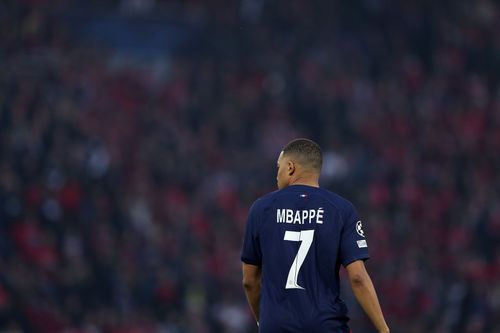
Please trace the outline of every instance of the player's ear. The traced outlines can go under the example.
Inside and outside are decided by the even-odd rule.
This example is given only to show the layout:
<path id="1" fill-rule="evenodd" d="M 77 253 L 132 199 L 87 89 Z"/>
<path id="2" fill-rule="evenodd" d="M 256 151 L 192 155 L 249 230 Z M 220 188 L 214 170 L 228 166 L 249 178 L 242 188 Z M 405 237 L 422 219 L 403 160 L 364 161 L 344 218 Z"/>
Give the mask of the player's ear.
<path id="1" fill-rule="evenodd" d="M 296 168 L 295 163 L 291 160 L 290 159 L 287 163 L 287 168 L 288 174 L 289 176 L 293 175 L 293 172 L 294 174 Z"/>

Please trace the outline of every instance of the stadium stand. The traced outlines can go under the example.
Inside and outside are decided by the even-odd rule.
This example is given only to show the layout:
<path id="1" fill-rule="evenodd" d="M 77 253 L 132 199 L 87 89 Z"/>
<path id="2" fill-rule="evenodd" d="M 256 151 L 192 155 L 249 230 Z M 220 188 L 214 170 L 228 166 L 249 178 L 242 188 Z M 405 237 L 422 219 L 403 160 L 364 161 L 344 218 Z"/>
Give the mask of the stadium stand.
<path id="1" fill-rule="evenodd" d="M 255 332 L 241 288 L 239 253 L 248 205 L 259 195 L 274 189 L 274 163 L 282 145 L 295 136 L 310 136 L 326 148 L 323 186 L 351 198 L 359 208 L 365 224 L 372 256 L 368 266 L 377 286 L 386 317 L 394 333 L 447 332 L 459 333 L 500 332 L 500 6 L 494 1 L 302 1 L 196 1 L 114 1 L 102 8 L 92 1 L 85 7 L 91 18 L 106 13 L 126 17 L 138 9 L 142 20 L 175 13 L 182 26 L 199 25 L 204 32 L 202 46 L 171 51 L 158 63 L 139 65 L 126 57 L 126 51 L 79 38 L 79 31 L 67 23 L 82 5 L 76 1 L 10 0 L 0 3 L 0 332 L 164 332 L 168 333 Z M 356 310 L 352 311 L 354 333 L 371 332 L 365 318 Z"/>

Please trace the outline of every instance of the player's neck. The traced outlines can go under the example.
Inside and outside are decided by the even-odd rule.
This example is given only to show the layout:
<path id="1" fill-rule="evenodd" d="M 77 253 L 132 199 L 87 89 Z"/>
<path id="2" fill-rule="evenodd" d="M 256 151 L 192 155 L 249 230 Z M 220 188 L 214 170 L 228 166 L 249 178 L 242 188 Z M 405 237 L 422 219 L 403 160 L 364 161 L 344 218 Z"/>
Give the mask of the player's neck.
<path id="1" fill-rule="evenodd" d="M 319 181 L 317 175 L 304 174 L 291 179 L 289 184 L 290 186 L 295 185 L 302 185 L 314 187 L 319 187 Z"/>

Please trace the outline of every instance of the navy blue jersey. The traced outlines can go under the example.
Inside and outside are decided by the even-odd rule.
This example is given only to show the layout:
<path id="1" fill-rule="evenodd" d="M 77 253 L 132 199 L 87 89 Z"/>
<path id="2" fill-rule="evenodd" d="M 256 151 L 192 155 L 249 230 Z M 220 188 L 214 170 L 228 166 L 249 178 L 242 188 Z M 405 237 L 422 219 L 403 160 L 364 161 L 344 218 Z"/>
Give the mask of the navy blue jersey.
<path id="1" fill-rule="evenodd" d="M 368 249 L 362 225 L 352 204 L 338 195 L 323 189 L 309 186 L 293 185 L 267 195 L 257 200 L 250 208 L 241 257 L 242 262 L 262 267 L 262 284 L 260 304 L 260 333 L 304 332 L 329 333 L 349 332 L 346 306 L 339 296 L 339 268 L 357 260 L 365 260 L 369 258 Z"/>

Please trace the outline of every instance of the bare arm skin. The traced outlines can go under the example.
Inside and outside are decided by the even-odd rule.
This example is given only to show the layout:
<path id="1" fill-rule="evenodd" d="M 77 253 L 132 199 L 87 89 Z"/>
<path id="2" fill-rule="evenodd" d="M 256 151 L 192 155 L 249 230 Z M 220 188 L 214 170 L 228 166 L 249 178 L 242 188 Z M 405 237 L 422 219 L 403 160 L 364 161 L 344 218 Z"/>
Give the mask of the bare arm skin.
<path id="1" fill-rule="evenodd" d="M 367 272 L 363 261 L 358 260 L 349 264 L 346 268 L 351 286 L 354 294 L 357 300 L 376 328 L 379 333 L 386 333 L 390 332 L 383 315 L 377 296 L 376 292 L 370 277 Z"/>
<path id="2" fill-rule="evenodd" d="M 246 296 L 248 303 L 255 318 L 258 324 L 259 320 L 259 307 L 261 291 L 261 267 L 244 263 L 242 264 L 243 278 L 243 286 Z"/>

